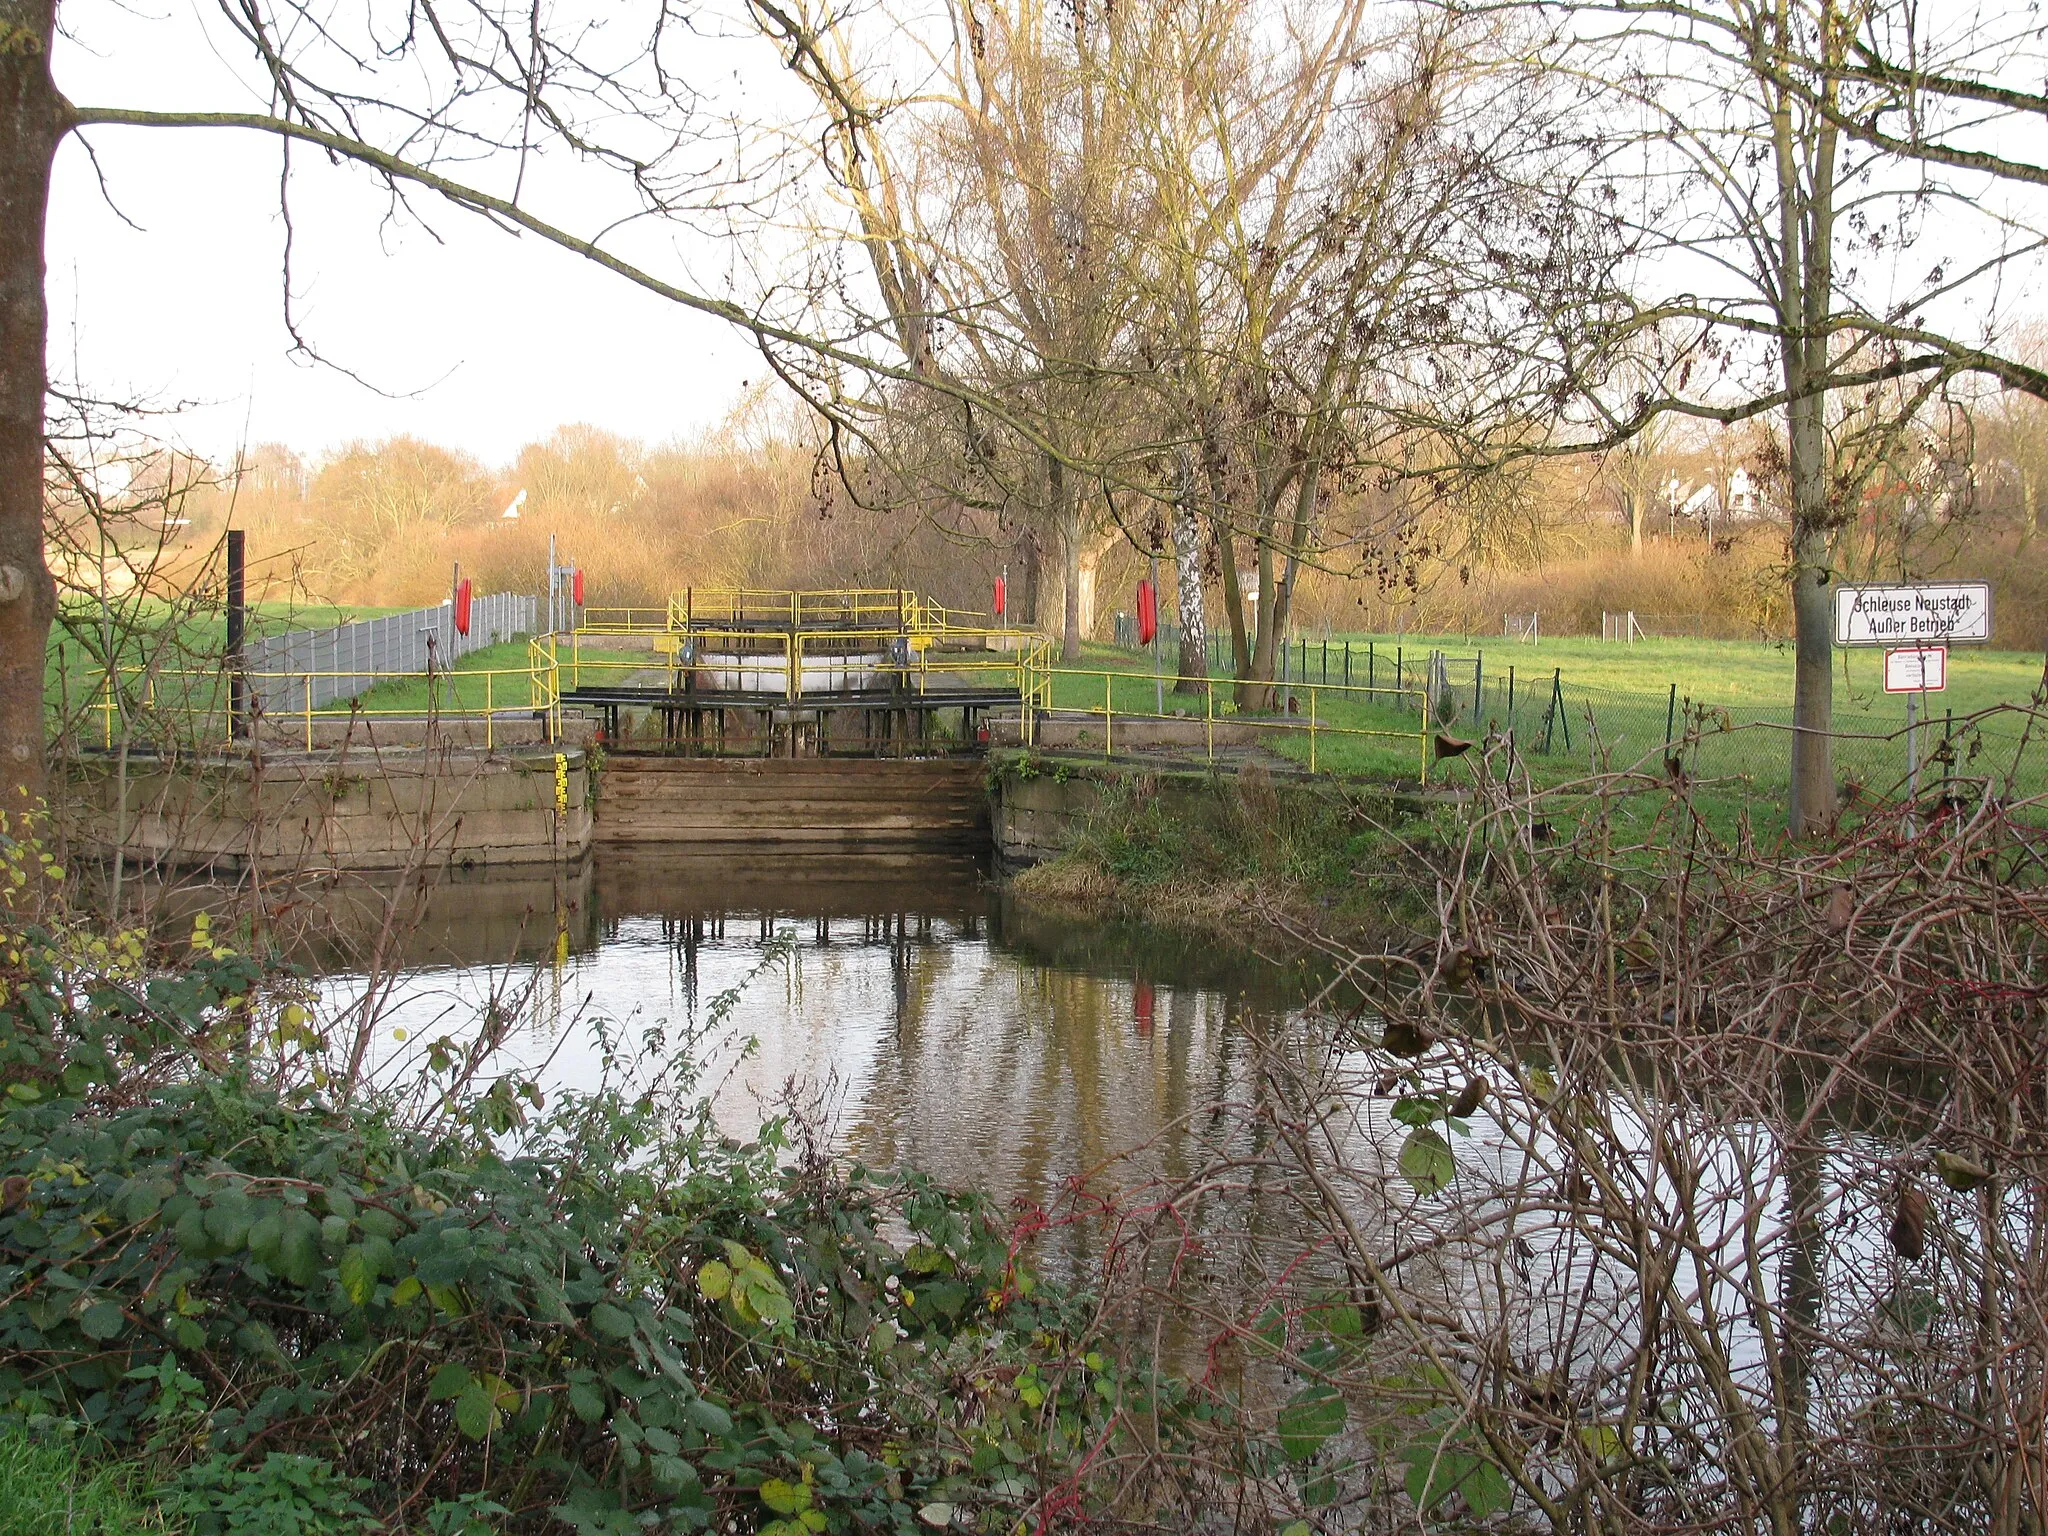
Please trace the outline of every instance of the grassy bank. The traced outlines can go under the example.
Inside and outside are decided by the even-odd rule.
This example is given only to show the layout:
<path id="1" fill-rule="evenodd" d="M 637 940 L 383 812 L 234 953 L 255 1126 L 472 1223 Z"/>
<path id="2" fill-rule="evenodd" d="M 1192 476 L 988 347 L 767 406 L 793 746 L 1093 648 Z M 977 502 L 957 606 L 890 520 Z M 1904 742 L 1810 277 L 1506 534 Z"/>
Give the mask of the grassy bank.
<path id="1" fill-rule="evenodd" d="M 1026 901 L 1078 912 L 1102 912 L 1159 926 L 1207 933 L 1240 945 L 1270 939 L 1280 924 L 1308 924 L 1367 942 L 1414 930 L 1428 922 L 1429 882 L 1416 876 L 1454 844 L 1462 821 L 1458 805 L 1397 795 L 1386 785 L 1275 777 L 1255 767 L 1234 776 L 1168 773 L 1019 756 L 998 763 L 995 774 L 1072 776 L 1090 786 L 1100 800 L 1067 853 L 1015 875 L 1011 887 Z"/>

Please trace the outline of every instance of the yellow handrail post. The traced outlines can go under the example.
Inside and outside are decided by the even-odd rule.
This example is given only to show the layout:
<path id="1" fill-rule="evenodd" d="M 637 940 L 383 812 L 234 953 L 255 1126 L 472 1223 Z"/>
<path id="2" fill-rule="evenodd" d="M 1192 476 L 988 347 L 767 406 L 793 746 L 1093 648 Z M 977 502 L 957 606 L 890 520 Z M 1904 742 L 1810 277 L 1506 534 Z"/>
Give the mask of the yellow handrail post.
<path id="1" fill-rule="evenodd" d="M 103 691 L 104 701 L 102 706 L 103 720 L 103 743 L 106 750 L 111 750 L 115 682 L 113 664 L 109 662 L 106 669 Z"/>
<path id="2" fill-rule="evenodd" d="M 1111 691 L 1112 683 L 1111 675 L 1105 671 L 1104 677 L 1105 685 L 1105 724 L 1104 735 L 1105 761 L 1109 760 L 1112 755 L 1111 746 L 1113 712 Z"/>
<path id="3" fill-rule="evenodd" d="M 1427 694 L 1419 697 L 1419 710 L 1420 782 L 1426 788 L 1429 781 L 1429 761 L 1430 743 L 1429 712 Z"/>
<path id="4" fill-rule="evenodd" d="M 1316 772 L 1318 767 L 1317 752 L 1317 701 L 1316 690 L 1312 685 L 1309 689 L 1310 697 L 1310 714 L 1309 725 L 1310 747 L 1310 769 L 1312 774 Z"/>
<path id="5" fill-rule="evenodd" d="M 580 629 L 572 633 L 572 686 L 580 688 Z"/>
<path id="6" fill-rule="evenodd" d="M 313 674 L 307 673 L 304 680 L 305 728 L 306 751 L 310 754 L 313 750 Z"/>
<path id="7" fill-rule="evenodd" d="M 1204 688 L 1205 708 L 1205 735 L 1206 759 L 1212 768 L 1214 763 L 1214 682 L 1212 678 Z"/>
<path id="8" fill-rule="evenodd" d="M 494 729 L 493 686 L 494 670 L 486 670 L 484 677 L 486 689 L 486 752 L 494 750 Z"/>

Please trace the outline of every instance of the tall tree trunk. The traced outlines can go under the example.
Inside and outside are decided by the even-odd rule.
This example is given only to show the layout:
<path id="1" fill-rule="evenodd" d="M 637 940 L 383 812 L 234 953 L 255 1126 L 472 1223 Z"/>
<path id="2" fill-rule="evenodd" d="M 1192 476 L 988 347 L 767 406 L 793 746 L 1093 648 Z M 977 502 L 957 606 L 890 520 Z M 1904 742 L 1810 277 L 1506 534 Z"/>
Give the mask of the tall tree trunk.
<path id="1" fill-rule="evenodd" d="M 1057 458 L 1048 458 L 1047 463 L 1051 522 L 1058 545 L 1062 571 L 1061 658 L 1070 661 L 1079 659 L 1081 626 L 1081 542 L 1078 513 L 1066 479 L 1064 466 Z"/>
<path id="2" fill-rule="evenodd" d="M 55 587 L 43 555 L 43 465 L 47 322 L 44 245 L 48 200 L 56 148 L 67 127 L 68 107 L 55 88 L 48 66 L 56 0 L 0 0 L 0 810 L 12 815 L 43 800 L 47 787 L 44 757 L 44 680 L 48 634 L 55 610 Z"/>
<path id="3" fill-rule="evenodd" d="M 1835 517 L 1830 504 L 1825 412 L 1831 363 L 1825 321 L 1832 308 L 1832 230 L 1837 141 L 1831 128 L 1812 129 L 1804 138 L 1793 131 L 1790 104 L 1782 99 L 1773 115 L 1780 223 L 1778 315 L 1787 395 L 1787 456 L 1792 522 L 1790 545 L 1795 636 L 1795 679 L 1788 825 L 1793 836 L 1808 836 L 1830 827 L 1839 809 L 1832 764 L 1832 620 L 1831 563 Z"/>
<path id="4" fill-rule="evenodd" d="M 1278 596 L 1270 534 L 1271 519 L 1269 515 L 1261 520 L 1268 533 L 1257 539 L 1257 569 L 1258 589 L 1250 666 L 1242 677 L 1237 691 L 1239 708 L 1246 712 L 1261 713 L 1273 710 L 1276 652 L 1278 633 L 1276 624 Z"/>
<path id="5" fill-rule="evenodd" d="M 1192 485 L 1188 486 L 1176 504 L 1171 524 L 1177 591 L 1177 615 L 1181 626 L 1174 692 L 1181 694 L 1199 694 L 1206 691 L 1208 675 L 1202 565 L 1201 523 L 1192 503 Z"/>
<path id="6" fill-rule="evenodd" d="M 1209 495 L 1209 521 L 1218 556 L 1219 577 L 1231 644 L 1231 675 L 1241 680 L 1249 675 L 1250 655 L 1245 625 L 1244 598 L 1237 568 L 1234 534 L 1230 525 L 1222 456 L 1213 427 L 1205 422 L 1203 443 L 1204 473 Z"/>
<path id="7" fill-rule="evenodd" d="M 1794 523 L 1791 539 L 1792 587 L 1795 639 L 1795 678 L 1789 827 L 1795 836 L 1803 836 L 1826 829 L 1838 809 L 1832 764 L 1832 593 L 1829 568 L 1832 540 L 1825 523 L 1826 482 L 1819 438 L 1820 396 L 1791 407 L 1791 442 L 1812 439 L 1804 452 L 1796 448 L 1788 455 L 1793 476 Z"/>
<path id="8" fill-rule="evenodd" d="M 1019 533 L 1013 548 L 1015 593 L 1011 594 L 1007 605 L 1010 622 L 1015 627 L 1038 629 L 1041 625 L 1040 609 L 1042 550 L 1036 533 L 1028 528 Z"/>

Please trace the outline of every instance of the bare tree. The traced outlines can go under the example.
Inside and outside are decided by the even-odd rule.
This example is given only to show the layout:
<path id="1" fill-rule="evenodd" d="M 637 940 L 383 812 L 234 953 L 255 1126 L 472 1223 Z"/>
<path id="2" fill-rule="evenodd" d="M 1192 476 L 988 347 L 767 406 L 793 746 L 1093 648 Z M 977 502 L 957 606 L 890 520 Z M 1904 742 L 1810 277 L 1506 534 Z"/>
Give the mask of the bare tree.
<path id="1" fill-rule="evenodd" d="M 42 555 L 42 452 L 47 314 L 43 291 L 43 233 L 55 153 L 65 137 L 122 129 L 255 132 L 280 142 L 286 237 L 282 292 L 294 341 L 317 354 L 292 305 L 291 172 L 296 154 L 355 165 L 388 190 L 394 210 L 416 214 L 418 195 L 561 247 L 670 301 L 740 327 L 768 350 L 785 349 L 830 367 L 948 392 L 1000 421 L 1002 407 L 943 377 L 931 377 L 879 353 L 862 333 L 822 336 L 787 322 L 774 294 L 748 305 L 663 278 L 628 256 L 631 230 L 651 222 L 698 219 L 726 229 L 784 190 L 773 156 L 755 156 L 751 134 L 703 107 L 690 82 L 704 43 L 669 0 L 649 0 L 604 25 L 482 0 L 416 5 L 373 3 L 345 17 L 315 14 L 293 0 L 223 0 L 218 10 L 265 111 L 164 110 L 65 101 L 52 80 L 49 55 L 61 38 L 56 0 L 8 0 L 0 9 L 0 405 L 0 790 L 9 799 L 42 793 L 42 666 L 55 595 Z M 549 219 L 538 204 L 541 162 L 574 166 L 598 192 L 587 233 Z"/>
<path id="2" fill-rule="evenodd" d="M 1838 809 L 1832 762 L 1832 589 L 1843 532 L 1854 523 L 1867 479 L 1886 456 L 1868 451 L 1875 440 L 1895 440 L 1958 372 L 1998 368 L 1989 347 L 1999 275 L 2031 246 L 2031 237 L 1971 194 L 1849 125 L 1885 108 L 1879 87 L 1854 65 L 1860 37 L 1915 8 L 1828 0 L 1716 0 L 1686 6 L 1581 0 L 1559 31 L 1553 65 L 1595 83 L 1586 135 L 1634 197 L 1617 205 L 1639 259 L 1629 298 L 1607 297 L 1575 363 L 1597 446 L 1617 444 L 1667 410 L 1729 423 L 1770 415 L 1782 423 L 1778 476 L 1789 511 L 1787 562 L 1796 640 L 1790 822 L 1798 834 L 1828 826 Z M 1640 351 L 1654 333 L 1654 383 L 1617 388 L 1615 345 Z M 1967 255 L 1955 249 L 1951 220 L 1976 220 L 1984 238 Z M 1950 41 L 1973 34 L 1969 19 L 1936 24 Z"/>

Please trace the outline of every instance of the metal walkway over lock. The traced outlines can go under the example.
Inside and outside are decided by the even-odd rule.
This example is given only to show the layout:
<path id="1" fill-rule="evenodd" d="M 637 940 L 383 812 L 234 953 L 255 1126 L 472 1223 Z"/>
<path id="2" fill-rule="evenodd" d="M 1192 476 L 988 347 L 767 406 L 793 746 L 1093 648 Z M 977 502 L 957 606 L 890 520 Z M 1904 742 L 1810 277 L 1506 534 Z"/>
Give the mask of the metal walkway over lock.
<path id="1" fill-rule="evenodd" d="M 783 756 L 878 755 L 976 747 L 991 715 L 1015 722 L 1021 740 L 1032 703 L 1031 675 L 1044 664 L 1050 643 L 1035 633 L 999 627 L 900 590 L 767 591 L 690 589 L 673 597 L 666 611 L 588 608 L 566 640 L 553 640 L 560 706 L 600 713 L 608 739 L 696 755 L 750 754 Z"/>

